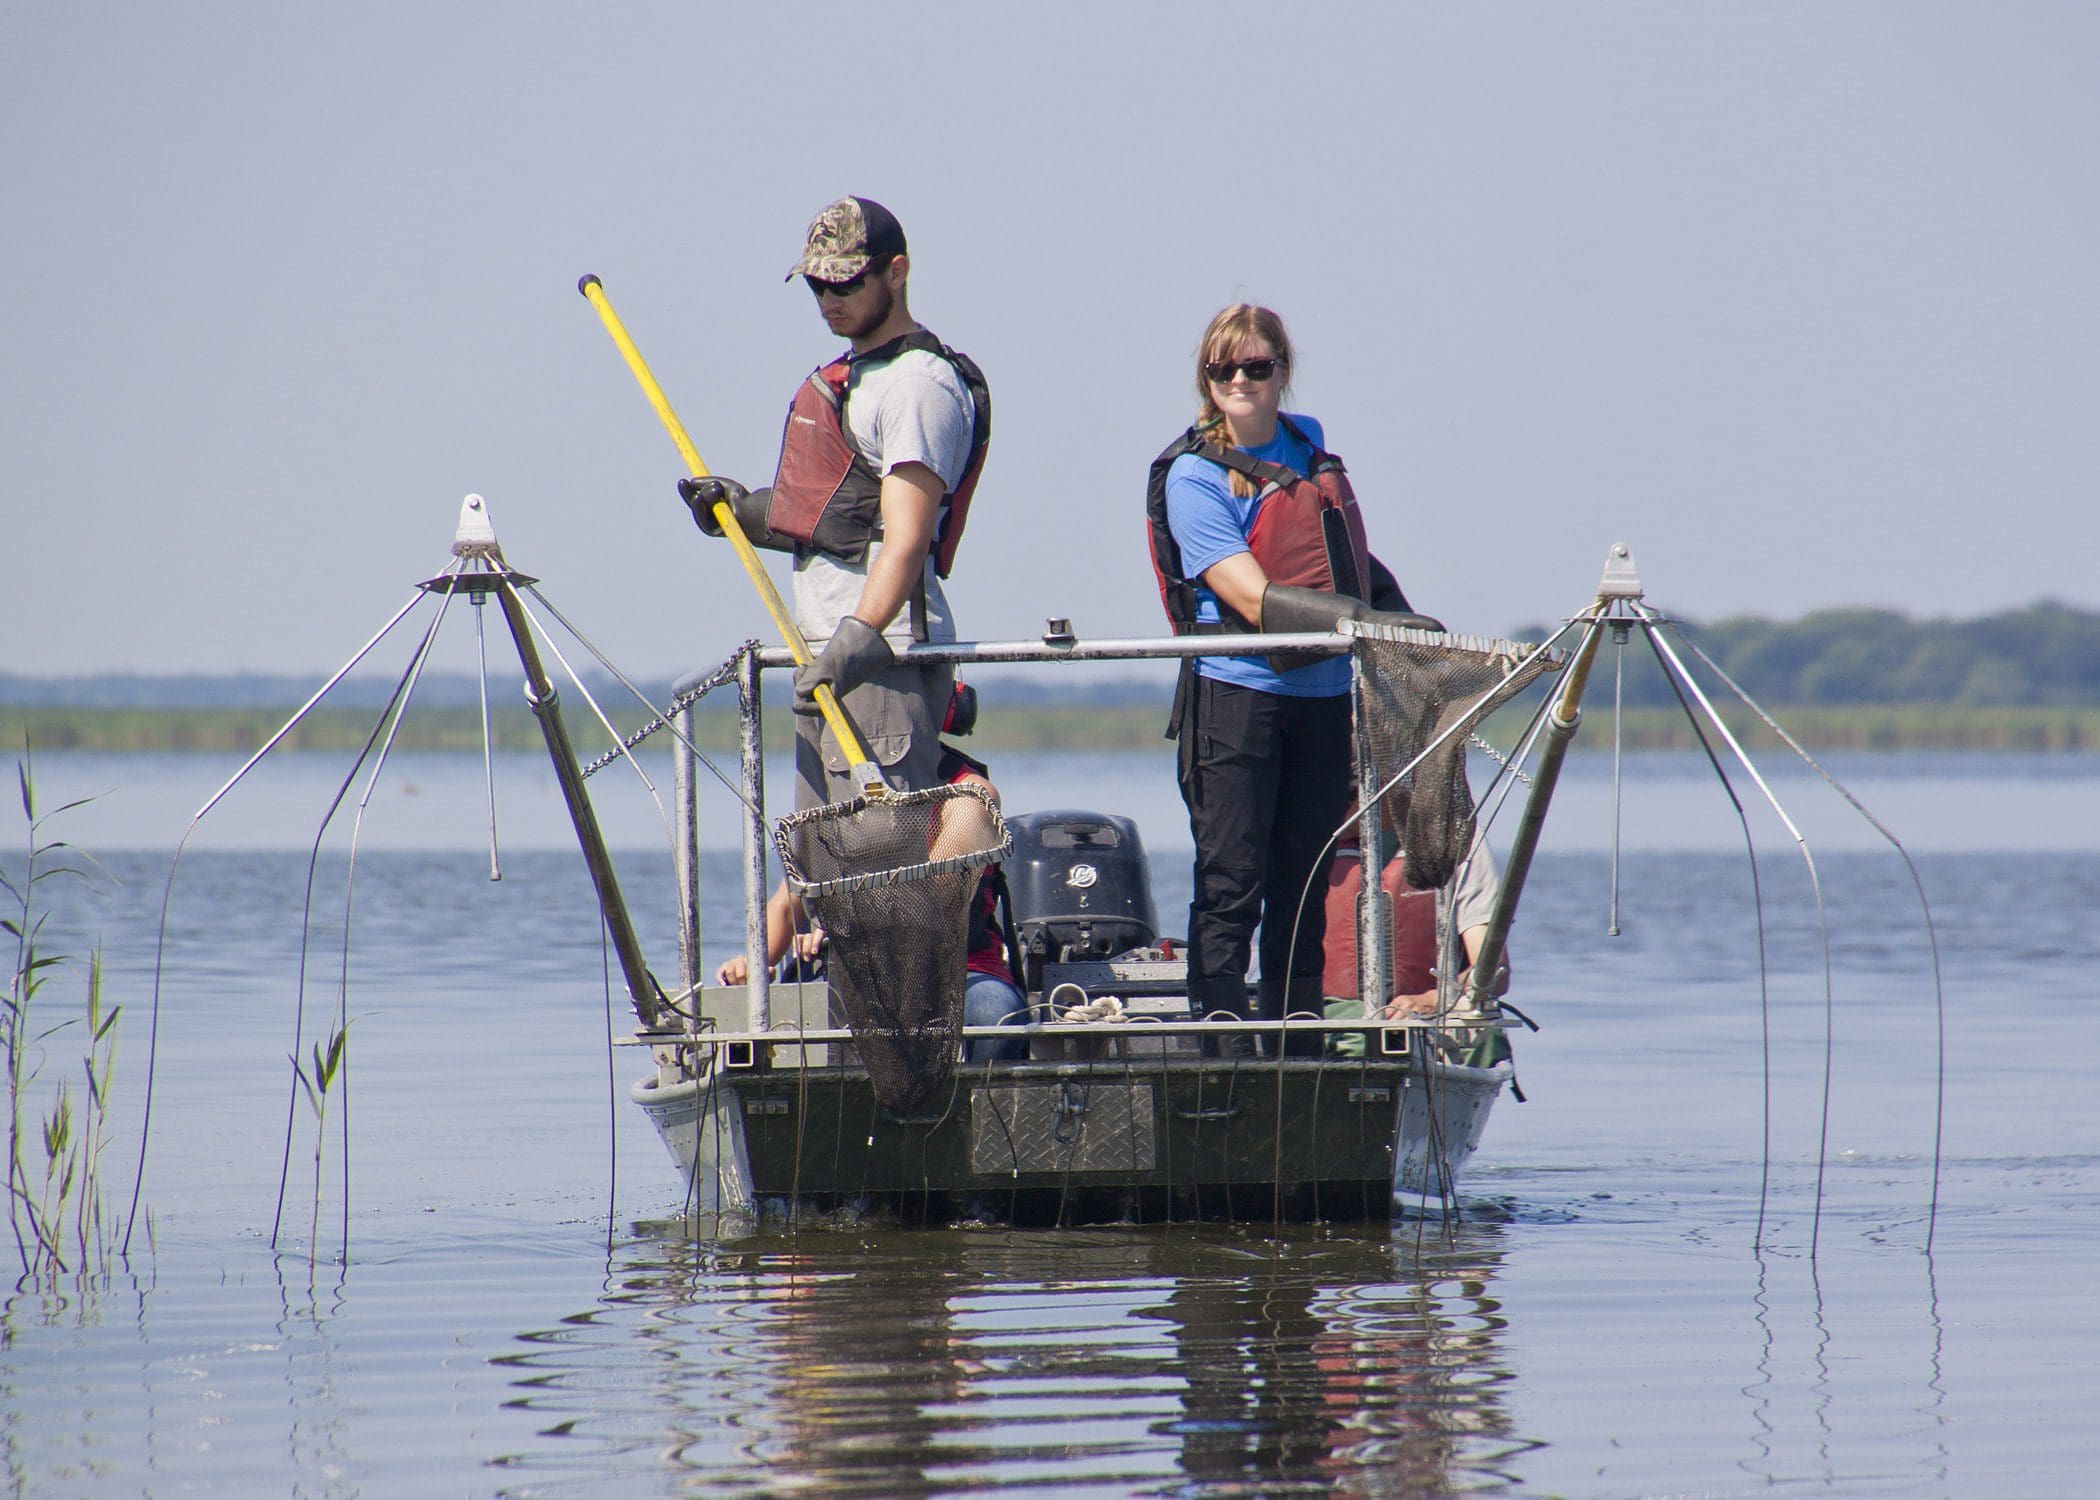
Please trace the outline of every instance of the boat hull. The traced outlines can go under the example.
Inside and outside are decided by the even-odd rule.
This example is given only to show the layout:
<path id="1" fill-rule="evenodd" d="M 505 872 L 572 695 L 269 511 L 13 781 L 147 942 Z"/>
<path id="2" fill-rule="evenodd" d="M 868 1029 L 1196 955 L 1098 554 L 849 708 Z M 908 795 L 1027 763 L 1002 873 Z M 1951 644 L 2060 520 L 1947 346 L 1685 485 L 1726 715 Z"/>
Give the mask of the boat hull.
<path id="1" fill-rule="evenodd" d="M 645 1112 L 680 1170 L 687 1187 L 686 1211 L 709 1218 L 746 1217 L 755 1212 L 756 1198 L 752 1186 L 741 1113 L 735 1093 L 719 1086 L 719 1072 L 701 1078 L 665 1072 L 638 1080 L 630 1090 L 630 1099 Z"/>
<path id="2" fill-rule="evenodd" d="M 1478 1145 L 1510 1067 L 1475 1068 L 1408 1055 L 1365 1059 L 1172 1060 L 1021 1064 L 960 1071 L 940 1107 L 915 1116 L 898 1116 L 876 1101 L 864 1071 L 851 1067 L 714 1070 L 702 1079 L 645 1079 L 633 1089 L 685 1179 L 692 1209 L 703 1214 L 742 1213 L 769 1201 L 820 1209 L 847 1204 L 882 1207 L 914 1220 L 990 1214 L 1019 1223 L 1182 1218 L 1364 1220 L 1454 1199 L 1459 1174 Z"/>

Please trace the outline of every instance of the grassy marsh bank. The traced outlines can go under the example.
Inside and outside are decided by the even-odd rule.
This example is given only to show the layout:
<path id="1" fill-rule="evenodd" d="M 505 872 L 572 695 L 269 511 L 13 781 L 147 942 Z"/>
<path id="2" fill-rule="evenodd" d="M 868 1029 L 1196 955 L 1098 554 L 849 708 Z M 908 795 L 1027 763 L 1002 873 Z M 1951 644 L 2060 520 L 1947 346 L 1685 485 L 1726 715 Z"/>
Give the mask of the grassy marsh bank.
<path id="1" fill-rule="evenodd" d="M 1829 750 L 1971 750 L 2069 752 L 2100 750 L 2100 709 L 1926 704 L 1818 705 L 1774 708 L 1775 717 L 1808 747 Z M 41 749 L 130 752 L 180 750 L 244 755 L 265 741 L 290 711 L 253 708 L 117 708 L 0 706 L 0 744 L 32 743 Z M 1017 750 L 1118 750 L 1161 746 L 1165 705 L 1132 704 L 1092 707 L 1061 705 L 995 707 L 989 703 L 971 744 L 987 753 Z M 411 710 L 397 742 L 404 749 L 469 751 L 481 748 L 481 718 L 475 708 L 446 706 Z M 355 750 L 371 731 L 374 709 L 317 709 L 288 740 L 290 749 Z M 1681 713 L 1672 708 L 1628 708 L 1622 733 L 1629 749 L 1692 749 L 1697 744 Z M 491 711 L 491 731 L 498 748 L 531 749 L 541 744 L 536 722 L 524 708 L 513 705 Z M 733 711 L 710 709 L 696 715 L 696 739 L 703 749 L 733 754 L 738 739 Z M 565 716 L 586 758 L 607 748 L 589 713 L 570 698 Z M 1610 744 L 1610 703 L 1590 704 L 1578 749 Z M 1770 732 L 1746 712 L 1723 710 L 1731 729 L 1752 745 L 1777 744 Z M 1489 739 L 1505 744 L 1521 727 L 1517 715 L 1505 713 L 1489 726 Z M 769 747 L 785 748 L 790 730 L 785 714 L 773 713 L 766 728 Z M 638 728 L 647 717 L 638 711 L 612 715 L 624 734 Z"/>

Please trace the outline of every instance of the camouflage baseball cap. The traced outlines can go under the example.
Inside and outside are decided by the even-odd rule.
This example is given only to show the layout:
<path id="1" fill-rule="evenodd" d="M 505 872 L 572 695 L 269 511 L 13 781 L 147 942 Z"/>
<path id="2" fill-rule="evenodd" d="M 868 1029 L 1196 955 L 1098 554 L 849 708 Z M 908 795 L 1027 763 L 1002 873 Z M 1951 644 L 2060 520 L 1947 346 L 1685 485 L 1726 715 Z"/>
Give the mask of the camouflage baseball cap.
<path id="1" fill-rule="evenodd" d="M 846 197 L 829 204 L 808 225 L 804 252 L 784 279 L 804 274 L 825 281 L 844 281 L 859 275 L 873 259 L 906 254 L 905 236 L 895 216 L 878 203 L 864 198 Z"/>

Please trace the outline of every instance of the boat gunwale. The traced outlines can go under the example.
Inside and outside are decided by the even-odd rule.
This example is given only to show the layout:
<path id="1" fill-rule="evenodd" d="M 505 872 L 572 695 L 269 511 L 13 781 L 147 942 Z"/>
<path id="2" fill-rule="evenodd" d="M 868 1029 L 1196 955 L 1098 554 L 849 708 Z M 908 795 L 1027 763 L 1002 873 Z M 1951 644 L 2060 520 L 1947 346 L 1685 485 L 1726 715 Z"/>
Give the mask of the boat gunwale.
<path id="1" fill-rule="evenodd" d="M 1422 1061 L 1401 1053 L 1383 1057 L 1267 1058 L 1237 1059 L 1203 1058 L 1154 1059 L 1028 1060 L 990 1064 L 999 1071 L 986 1073 L 981 1064 L 953 1075 L 967 1086 L 989 1081 L 1050 1082 L 1097 1080 L 1122 1081 L 1133 1073 L 1209 1071 L 1227 1076 L 1258 1073 L 1295 1075 L 1308 1072 L 1392 1075 L 1403 1078 L 1426 1071 Z M 680 1092 L 725 1087 L 740 1090 L 777 1080 L 800 1080 L 803 1074 L 833 1082 L 860 1082 L 866 1079 L 865 1069 L 849 1064 L 709 1070 L 668 1080 L 657 1074 L 642 1075 L 629 1088 L 630 1099 L 640 1105 L 647 1099 L 664 1108 Z M 1425 1065 L 1435 1082 L 1501 1086 L 1512 1079 L 1515 1067 L 1508 1059 L 1484 1068 L 1433 1057 Z M 891 1123 L 910 1123 L 905 1117 L 895 1117 Z"/>
<path id="2" fill-rule="evenodd" d="M 957 1035 L 964 1040 L 1010 1038 L 1052 1041 L 1080 1037 L 1136 1040 L 1170 1036 L 1272 1036 L 1280 1034 L 1421 1033 L 1510 1029 L 1511 1020 L 1502 1014 L 1374 1022 L 1360 1018 L 1278 1021 L 1143 1020 L 960 1027 Z M 854 1042 L 857 1034 L 847 1027 L 804 1028 L 788 1025 L 763 1031 L 701 1030 L 641 1030 L 614 1039 L 617 1046 L 677 1046 L 739 1043 L 793 1046 Z"/>

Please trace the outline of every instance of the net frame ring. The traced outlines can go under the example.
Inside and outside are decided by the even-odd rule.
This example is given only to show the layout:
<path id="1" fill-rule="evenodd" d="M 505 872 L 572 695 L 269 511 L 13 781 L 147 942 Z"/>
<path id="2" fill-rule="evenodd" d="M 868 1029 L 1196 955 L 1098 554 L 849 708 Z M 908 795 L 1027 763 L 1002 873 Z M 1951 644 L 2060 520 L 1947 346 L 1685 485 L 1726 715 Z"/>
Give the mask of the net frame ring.
<path id="1" fill-rule="evenodd" d="M 807 900 L 883 886 L 983 869 L 1004 861 L 1012 852 L 1012 835 L 994 794 L 980 785 L 964 782 L 876 797 L 863 796 L 790 813 L 777 820 L 774 837 L 775 848 L 791 891 Z M 811 876 L 803 844 L 804 837 L 831 824 L 875 816 L 893 822 L 926 808 L 929 825 L 940 815 L 934 809 L 965 797 L 976 802 L 983 811 L 988 838 L 980 846 L 952 854 L 877 869 Z M 928 841 L 928 854 L 939 830 Z"/>

